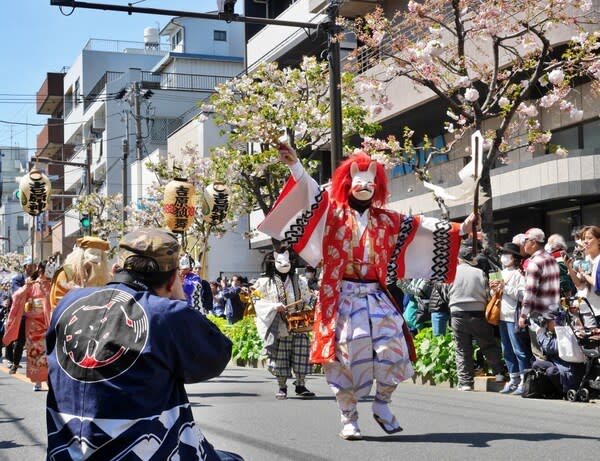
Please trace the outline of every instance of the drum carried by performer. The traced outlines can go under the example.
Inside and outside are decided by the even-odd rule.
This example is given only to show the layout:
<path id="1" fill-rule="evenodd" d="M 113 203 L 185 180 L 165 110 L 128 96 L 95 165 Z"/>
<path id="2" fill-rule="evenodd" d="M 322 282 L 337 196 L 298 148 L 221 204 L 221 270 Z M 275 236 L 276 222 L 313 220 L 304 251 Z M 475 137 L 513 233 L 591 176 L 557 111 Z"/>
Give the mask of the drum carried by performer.
<path id="1" fill-rule="evenodd" d="M 295 270 L 297 257 L 293 251 L 283 247 L 267 255 L 264 262 L 265 276 L 258 279 L 252 289 L 259 298 L 255 300 L 256 322 L 258 331 L 265 344 L 265 349 L 268 360 L 268 369 L 278 380 L 279 388 L 275 398 L 282 400 L 287 399 L 287 379 L 291 377 L 293 370 L 295 378 L 295 394 L 305 399 L 316 395 L 305 387 L 305 376 L 313 370 L 309 362 L 309 354 L 310 344 L 307 332 L 311 330 L 314 319 L 314 307 L 311 302 L 312 294 L 305 277 L 297 275 Z"/>

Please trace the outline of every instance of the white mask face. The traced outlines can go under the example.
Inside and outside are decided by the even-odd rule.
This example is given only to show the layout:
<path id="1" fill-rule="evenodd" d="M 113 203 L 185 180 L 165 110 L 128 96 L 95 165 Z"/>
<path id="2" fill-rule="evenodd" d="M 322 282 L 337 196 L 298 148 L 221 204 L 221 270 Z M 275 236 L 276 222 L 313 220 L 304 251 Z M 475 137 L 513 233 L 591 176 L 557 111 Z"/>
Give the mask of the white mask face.
<path id="1" fill-rule="evenodd" d="M 287 250 L 282 253 L 274 252 L 274 261 L 275 267 L 278 272 L 282 274 L 286 274 L 291 270 L 291 266 L 289 254 Z"/>
<path id="2" fill-rule="evenodd" d="M 545 244 L 544 249 L 546 252 L 551 253 L 553 251 L 553 247 L 549 244 L 547 244 L 549 243 Z"/>
<path id="3" fill-rule="evenodd" d="M 500 258 L 502 266 L 505 267 L 511 267 L 514 263 L 514 257 L 508 254 L 502 254 Z"/>
<path id="4" fill-rule="evenodd" d="M 361 201 L 368 201 L 373 197 L 375 190 L 376 162 L 371 162 L 368 169 L 365 171 L 360 171 L 357 164 L 354 162 L 351 166 L 351 175 L 352 179 L 351 192 L 355 198 Z"/>

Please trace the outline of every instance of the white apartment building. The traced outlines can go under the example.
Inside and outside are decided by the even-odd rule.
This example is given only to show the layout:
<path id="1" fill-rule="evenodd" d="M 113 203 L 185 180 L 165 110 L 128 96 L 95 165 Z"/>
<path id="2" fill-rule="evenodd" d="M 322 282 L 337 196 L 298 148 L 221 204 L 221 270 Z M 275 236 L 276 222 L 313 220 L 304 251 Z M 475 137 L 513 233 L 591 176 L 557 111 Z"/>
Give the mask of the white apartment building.
<path id="1" fill-rule="evenodd" d="M 143 186 L 153 180 L 137 166 L 153 151 L 166 156 L 168 134 L 183 124 L 182 116 L 212 92 L 216 84 L 240 73 L 244 67 L 244 53 L 243 30 L 240 24 L 189 18 L 174 18 L 160 31 L 149 27 L 143 31 L 144 42 L 135 43 L 112 40 L 90 39 L 63 77 L 62 96 L 64 110 L 57 115 L 49 109 L 40 113 L 53 113 L 53 127 L 60 121 L 64 130 L 63 145 L 48 150 L 48 156 L 61 161 L 78 165 L 64 165 L 64 197 L 78 196 L 89 191 L 111 194 L 123 192 L 123 140 L 128 134 L 129 148 L 127 165 L 128 191 L 129 202 L 134 203 L 143 192 Z M 50 244 L 52 252 L 68 253 L 74 241 L 81 233 L 78 216 L 64 209 L 62 218 L 51 220 L 46 217 L 54 230 L 43 237 L 44 244 Z M 89 165 L 91 176 L 90 185 L 86 181 L 85 164 Z M 48 139 L 44 138 L 42 147 L 55 146 Z M 49 78 L 42 88 L 52 86 Z M 51 90 L 44 94 L 54 94 Z"/>

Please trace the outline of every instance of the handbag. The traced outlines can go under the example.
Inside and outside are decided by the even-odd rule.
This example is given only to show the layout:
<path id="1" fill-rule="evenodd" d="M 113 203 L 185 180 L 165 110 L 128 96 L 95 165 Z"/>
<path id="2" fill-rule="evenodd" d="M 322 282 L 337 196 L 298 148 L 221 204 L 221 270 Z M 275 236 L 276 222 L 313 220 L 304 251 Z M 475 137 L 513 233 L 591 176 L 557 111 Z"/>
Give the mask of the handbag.
<path id="1" fill-rule="evenodd" d="M 493 293 L 485 308 L 485 318 L 488 323 L 495 326 L 499 325 L 500 321 L 501 304 L 502 296 L 503 291 L 501 289 L 493 292 Z"/>
<path id="2" fill-rule="evenodd" d="M 585 363 L 586 357 L 576 338 L 575 334 L 570 326 L 561 326 L 555 325 L 555 331 L 558 348 L 558 354 L 561 359 L 567 362 L 574 363 Z"/>

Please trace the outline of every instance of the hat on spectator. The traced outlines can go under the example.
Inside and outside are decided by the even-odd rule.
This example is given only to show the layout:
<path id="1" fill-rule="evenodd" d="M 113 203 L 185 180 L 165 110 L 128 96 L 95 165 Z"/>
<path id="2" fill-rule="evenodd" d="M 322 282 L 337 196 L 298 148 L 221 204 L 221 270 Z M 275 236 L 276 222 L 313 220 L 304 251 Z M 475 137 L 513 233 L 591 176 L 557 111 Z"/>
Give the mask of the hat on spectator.
<path id="1" fill-rule="evenodd" d="M 159 272 L 168 272 L 178 268 L 179 262 L 180 245 L 174 235 L 166 231 L 158 229 L 139 229 L 125 235 L 118 244 L 119 265 L 127 270 L 127 259 L 131 256 L 139 256 L 153 259 L 159 267 Z"/>
<path id="2" fill-rule="evenodd" d="M 31 257 L 29 256 L 27 257 L 25 257 L 22 263 L 23 266 L 29 265 L 33 263 L 33 261 Z"/>
<path id="3" fill-rule="evenodd" d="M 545 235 L 543 231 L 541 229 L 537 228 L 531 228 L 525 232 L 525 239 L 535 241 L 539 243 L 543 243 L 545 240 Z"/>
<path id="4" fill-rule="evenodd" d="M 499 253 L 510 254 L 515 255 L 513 256 L 521 257 L 519 245 L 512 243 L 508 242 L 503 245 L 503 246 L 499 251 Z"/>
<path id="5" fill-rule="evenodd" d="M 458 258 L 471 265 L 476 265 L 477 261 L 473 258 L 472 248 L 474 248 L 470 245 L 466 245 L 464 244 L 460 246 Z"/>
<path id="6" fill-rule="evenodd" d="M 521 246 L 525 243 L 525 234 L 521 233 L 519 233 L 513 237 L 512 242 L 514 244 Z"/>

